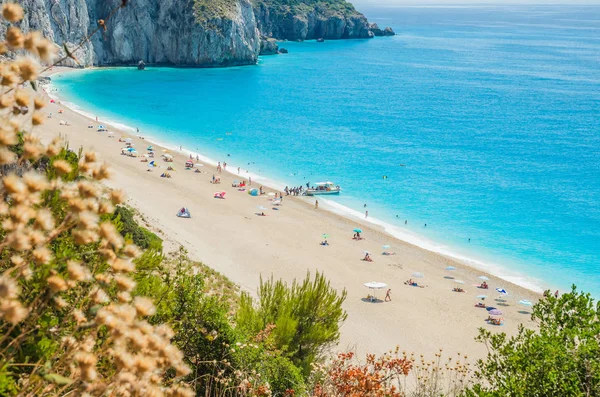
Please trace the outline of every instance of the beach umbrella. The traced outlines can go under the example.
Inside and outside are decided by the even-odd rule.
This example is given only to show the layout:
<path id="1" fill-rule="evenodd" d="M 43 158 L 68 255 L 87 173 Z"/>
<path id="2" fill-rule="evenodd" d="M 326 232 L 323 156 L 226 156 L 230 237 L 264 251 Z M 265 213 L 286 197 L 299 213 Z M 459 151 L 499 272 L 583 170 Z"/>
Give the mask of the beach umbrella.
<path id="1" fill-rule="evenodd" d="M 356 233 L 362 233 L 362 230 L 358 228 L 355 228 L 353 231 Z"/>
<path id="2" fill-rule="evenodd" d="M 258 189 L 254 188 L 248 191 L 248 194 L 252 196 L 258 196 L 259 194 L 259 193 Z"/>
<path id="3" fill-rule="evenodd" d="M 197 163 L 193 165 L 196 167 L 203 167 L 204 165 L 205 164 Z"/>
<path id="4" fill-rule="evenodd" d="M 146 150 L 151 151 L 153 151 L 153 147 L 152 146 L 148 146 Z"/>
<path id="5" fill-rule="evenodd" d="M 163 157 L 169 159 L 173 158 L 173 156 L 169 154 L 163 154 Z"/>
<path id="6" fill-rule="evenodd" d="M 129 152 L 133 152 L 136 151 L 134 148 L 130 147 L 131 148 L 127 148 L 128 153 Z"/>
<path id="7" fill-rule="evenodd" d="M 390 248 L 390 245 L 383 245 L 382 247 L 383 249 L 387 249 Z"/>
<path id="8" fill-rule="evenodd" d="M 524 306 L 531 306 L 534 304 L 530 301 L 525 299 L 523 299 L 518 302 L 518 303 Z"/>
<path id="9" fill-rule="evenodd" d="M 477 297 L 478 299 L 482 299 L 483 300 L 487 298 L 487 295 L 478 295 Z"/>
<path id="10" fill-rule="evenodd" d="M 504 295 L 508 295 L 508 292 L 503 288 L 496 288 L 496 291 Z"/>
<path id="11" fill-rule="evenodd" d="M 267 210 L 268 209 L 263 206 L 258 206 L 257 209 L 261 211 Z"/>
<path id="12" fill-rule="evenodd" d="M 163 153 L 167 153 L 170 151 L 166 149 L 163 149 L 162 151 Z"/>
<path id="13" fill-rule="evenodd" d="M 114 132 L 110 131 L 108 131 L 107 134 L 110 135 L 114 135 Z"/>
<path id="14" fill-rule="evenodd" d="M 127 138 L 126 137 L 125 142 L 132 142 L 132 138 Z"/>
<path id="15" fill-rule="evenodd" d="M 488 281 L 490 279 L 486 276 L 482 276 L 484 275 L 478 277 L 478 278 L 484 281 Z"/>
<path id="16" fill-rule="evenodd" d="M 486 310 L 489 311 L 497 309 L 494 307 L 487 307 Z"/>
<path id="17" fill-rule="evenodd" d="M 273 192 L 269 192 L 267 195 L 271 197 L 275 196 L 275 193 Z"/>
<path id="18" fill-rule="evenodd" d="M 450 271 L 456 270 L 457 269 L 453 266 L 447 266 L 445 269 L 445 270 Z"/>
<path id="19" fill-rule="evenodd" d="M 412 274 L 412 277 L 417 278 L 424 278 L 424 274 L 420 272 L 416 272 Z"/>
<path id="20" fill-rule="evenodd" d="M 464 281 L 462 280 L 454 280 L 454 282 L 460 284 L 464 284 Z"/>
<path id="21" fill-rule="evenodd" d="M 494 316 L 498 316 L 503 314 L 500 310 L 496 309 L 493 309 L 488 311 L 489 314 Z"/>
<path id="22" fill-rule="evenodd" d="M 373 293 L 369 295 L 371 295 L 371 301 L 377 300 L 376 299 L 374 295 L 375 295 L 375 290 L 382 289 L 386 288 L 387 286 L 388 285 L 382 282 L 368 282 L 363 285 L 373 291 Z"/>
<path id="23" fill-rule="evenodd" d="M 148 167 L 152 167 L 151 168 L 156 166 L 154 159 L 153 161 L 152 161 L 148 163 Z"/>
<path id="24" fill-rule="evenodd" d="M 365 251 L 362 252 L 366 255 L 369 255 L 370 253 L 370 252 L 365 250 Z"/>
<path id="25" fill-rule="evenodd" d="M 330 236 L 328 234 L 324 234 L 321 236 L 325 239 L 326 239 Z"/>

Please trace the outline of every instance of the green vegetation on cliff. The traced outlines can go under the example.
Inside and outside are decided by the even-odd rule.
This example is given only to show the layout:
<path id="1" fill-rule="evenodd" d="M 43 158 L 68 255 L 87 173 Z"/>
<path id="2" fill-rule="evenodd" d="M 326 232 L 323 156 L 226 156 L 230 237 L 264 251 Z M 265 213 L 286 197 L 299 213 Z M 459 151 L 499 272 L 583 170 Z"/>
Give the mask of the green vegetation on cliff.
<path id="1" fill-rule="evenodd" d="M 231 17 L 235 11 L 237 0 L 194 0 L 194 9 L 196 20 L 199 22 L 204 22 L 216 18 L 224 18 Z"/>
<path id="2" fill-rule="evenodd" d="M 349 2 L 344 0 L 252 0 L 254 5 L 257 6 L 263 5 L 270 9 L 276 10 L 281 13 L 288 12 L 296 13 L 305 12 L 315 9 L 327 12 L 337 12 L 345 16 L 356 14 L 357 12 L 353 5 Z"/>
<path id="3" fill-rule="evenodd" d="M 281 13 L 286 13 L 288 12 L 297 13 L 307 12 L 317 8 L 323 12 L 336 12 L 346 16 L 358 13 L 350 2 L 343 0 L 251 0 L 254 6 L 263 6 Z M 209 21 L 215 18 L 227 18 L 232 16 L 235 12 L 237 0 L 194 0 L 194 10 L 197 22 L 204 22 Z"/>

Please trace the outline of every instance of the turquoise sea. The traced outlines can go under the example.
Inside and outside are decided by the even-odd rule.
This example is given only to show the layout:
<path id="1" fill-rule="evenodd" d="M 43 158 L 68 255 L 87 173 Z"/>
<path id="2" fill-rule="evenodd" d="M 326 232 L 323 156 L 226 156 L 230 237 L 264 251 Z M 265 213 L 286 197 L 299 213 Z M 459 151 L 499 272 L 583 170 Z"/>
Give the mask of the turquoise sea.
<path id="1" fill-rule="evenodd" d="M 427 7 L 369 8 L 361 10 L 381 26 L 392 25 L 398 36 L 370 40 L 282 43 L 290 54 L 261 58 L 258 66 L 223 69 L 150 68 L 143 72 L 124 68 L 72 73 L 53 79 L 60 97 L 103 119 L 138 128 L 147 137 L 205 155 L 270 179 L 274 184 L 294 186 L 330 179 L 345 189 L 333 205 L 339 211 L 363 218 L 366 203 L 370 218 L 384 224 L 391 233 L 431 249 L 471 260 L 478 266 L 527 286 L 567 289 L 573 284 L 600 297 L 600 6 L 501 6 L 493 7 Z"/>

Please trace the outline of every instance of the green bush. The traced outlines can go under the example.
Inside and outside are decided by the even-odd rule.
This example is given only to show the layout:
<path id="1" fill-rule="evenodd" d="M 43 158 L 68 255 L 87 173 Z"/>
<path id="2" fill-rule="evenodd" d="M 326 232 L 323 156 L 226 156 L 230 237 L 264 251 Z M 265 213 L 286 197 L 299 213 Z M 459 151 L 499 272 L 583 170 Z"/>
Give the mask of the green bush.
<path id="1" fill-rule="evenodd" d="M 505 333 L 497 334 L 481 329 L 478 340 L 486 345 L 489 352 L 486 359 L 477 361 L 478 370 L 475 375 L 478 381 L 465 395 L 470 396 L 493 397 L 509 396 L 518 397 L 538 396 L 555 397 L 600 396 L 600 302 L 594 302 L 590 295 L 578 292 L 574 286 L 571 292 L 564 294 L 558 299 L 549 294 L 533 307 L 532 319 L 540 325 L 537 330 L 526 329 L 521 325 L 518 334 L 509 338 Z"/>
<path id="2" fill-rule="evenodd" d="M 339 293 L 331 287 L 323 274 L 317 272 L 312 281 L 309 273 L 301 283 L 294 280 L 291 286 L 280 280 L 276 281 L 272 278 L 265 282 L 261 279 L 258 295 L 258 302 L 254 306 L 254 300 L 246 293 L 242 294 L 237 315 L 237 322 L 240 327 L 251 334 L 256 335 L 270 325 L 275 326 L 271 336 L 274 344 L 288 355 L 294 364 L 302 368 L 305 376 L 309 374 L 312 362 L 328 347 L 339 340 L 339 328 L 348 315 L 341 307 L 346 297 L 346 290 Z"/>
<path id="3" fill-rule="evenodd" d="M 117 206 L 113 214 L 112 220 L 118 230 L 126 239 L 129 238 L 139 247 L 143 249 L 151 249 L 161 251 L 162 249 L 162 240 L 158 236 L 139 225 L 134 218 L 135 214 L 130 208 L 123 206 Z"/>

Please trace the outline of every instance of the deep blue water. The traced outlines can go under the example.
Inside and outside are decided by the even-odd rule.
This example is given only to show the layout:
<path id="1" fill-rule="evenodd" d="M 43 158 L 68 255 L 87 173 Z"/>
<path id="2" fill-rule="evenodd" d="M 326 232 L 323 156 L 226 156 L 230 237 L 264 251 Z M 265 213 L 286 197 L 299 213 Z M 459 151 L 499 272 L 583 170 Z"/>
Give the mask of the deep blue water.
<path id="1" fill-rule="evenodd" d="M 370 40 L 282 43 L 291 53 L 262 58 L 258 66 L 224 69 L 151 69 L 141 72 L 127 68 L 67 74 L 54 80 L 62 97 L 105 119 L 140 128 L 144 134 L 247 169 L 291 186 L 326 179 L 339 183 L 345 190 L 336 201 L 358 211 L 367 203 L 370 216 L 397 226 L 396 235 L 405 231 L 434 242 L 438 249 L 480 260 L 505 276 L 522 275 L 517 281 L 565 289 L 572 283 L 600 297 L 600 6 L 522 6 L 512 7 L 429 8 L 364 8 L 367 17 L 383 26 L 392 25 L 398 36 Z"/>

